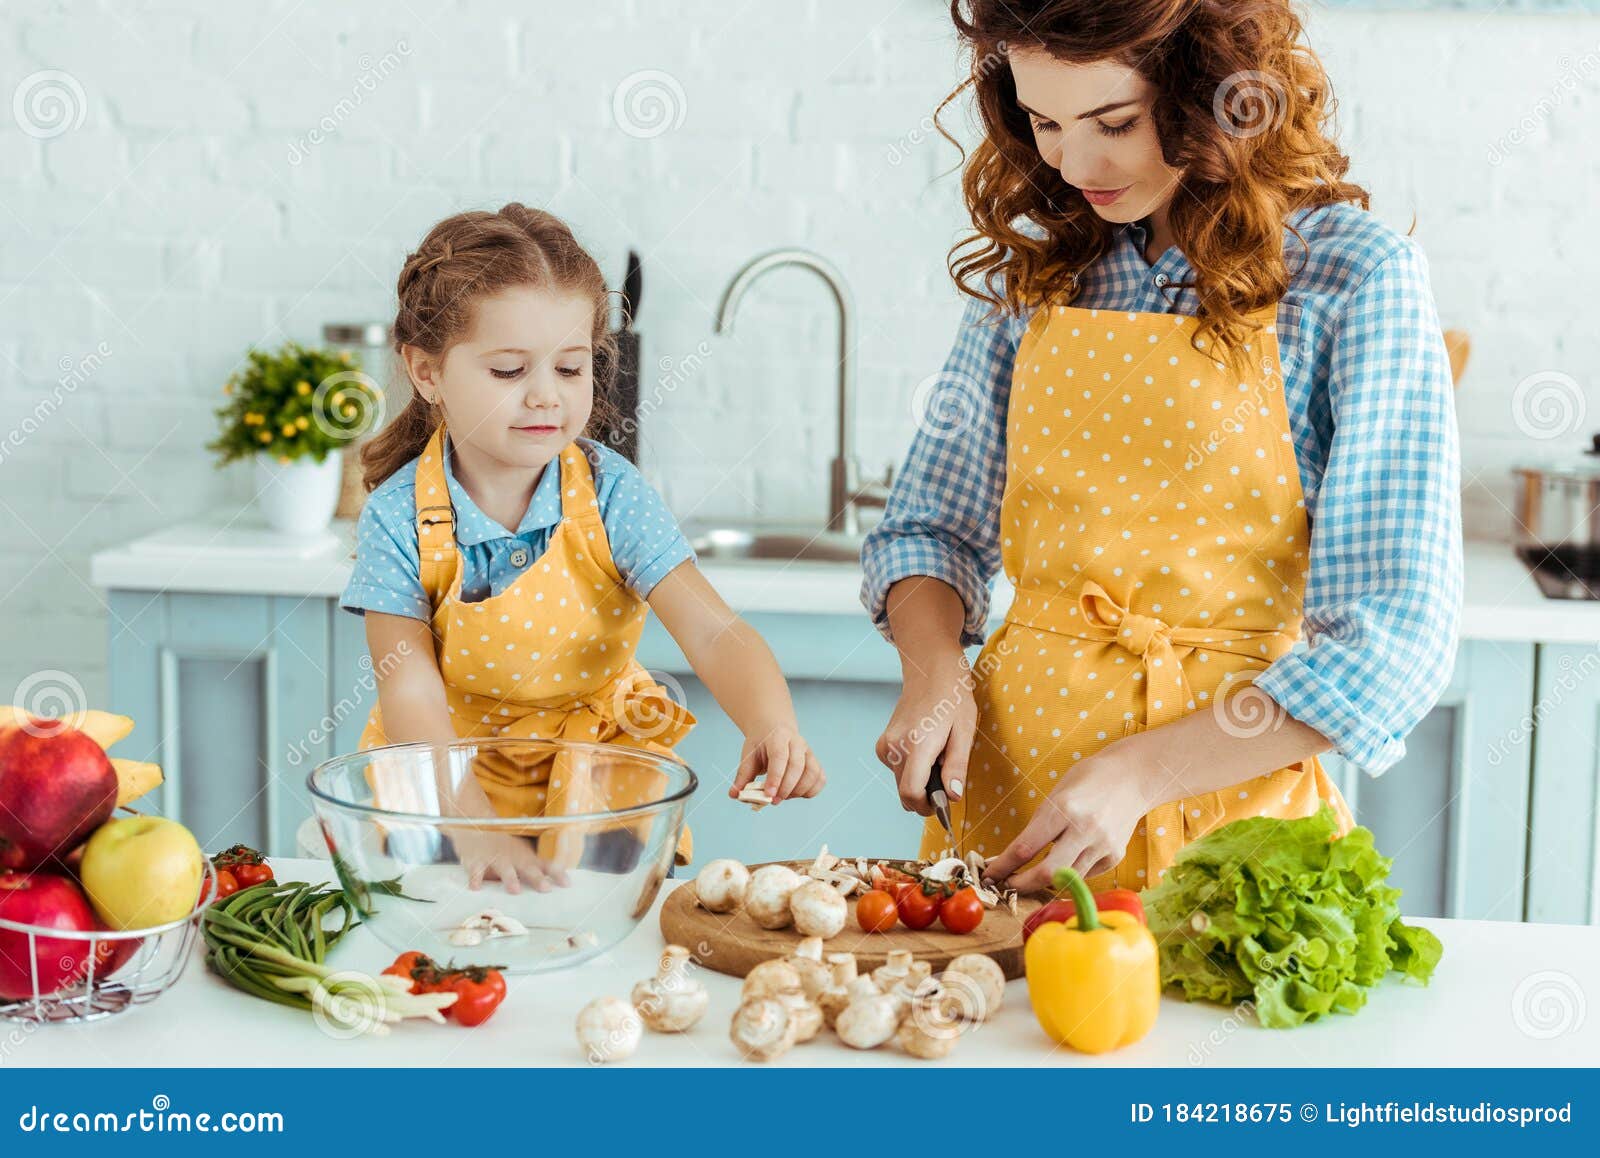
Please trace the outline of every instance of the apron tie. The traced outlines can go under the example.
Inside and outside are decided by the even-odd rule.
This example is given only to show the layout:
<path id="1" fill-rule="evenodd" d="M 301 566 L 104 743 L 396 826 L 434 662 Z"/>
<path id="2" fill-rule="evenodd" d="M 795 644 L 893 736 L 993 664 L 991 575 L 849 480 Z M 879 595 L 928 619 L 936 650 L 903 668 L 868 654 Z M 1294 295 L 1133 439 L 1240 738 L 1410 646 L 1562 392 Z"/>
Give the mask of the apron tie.
<path id="1" fill-rule="evenodd" d="M 1052 596 L 1036 589 L 1018 588 L 1009 619 L 1040 630 L 1054 631 L 1090 641 L 1114 643 L 1140 659 L 1145 691 L 1145 728 L 1159 726 L 1185 716 L 1193 697 L 1176 648 L 1241 654 L 1248 644 L 1264 647 L 1272 658 L 1292 647 L 1293 638 L 1282 631 L 1175 626 L 1158 617 L 1134 611 L 1117 600 L 1098 581 L 1083 580 L 1077 602 L 1083 630 L 1062 632 L 1060 612 L 1050 613 Z M 1226 808 L 1220 791 L 1160 804 L 1148 813 L 1143 826 L 1150 864 L 1169 864 L 1183 845 L 1212 829 L 1225 818 Z"/>

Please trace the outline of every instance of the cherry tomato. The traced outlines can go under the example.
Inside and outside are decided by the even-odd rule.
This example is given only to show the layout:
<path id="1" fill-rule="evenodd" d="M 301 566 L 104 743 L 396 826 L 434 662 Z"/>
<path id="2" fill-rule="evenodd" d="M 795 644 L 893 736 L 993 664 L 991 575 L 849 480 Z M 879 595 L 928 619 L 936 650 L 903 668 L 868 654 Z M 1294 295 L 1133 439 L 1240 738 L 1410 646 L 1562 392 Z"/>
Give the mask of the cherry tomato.
<path id="1" fill-rule="evenodd" d="M 980 926 L 984 913 L 984 905 L 974 889 L 968 887 L 960 889 L 942 903 L 939 909 L 939 920 L 950 932 L 960 934 L 970 933 Z"/>
<path id="2" fill-rule="evenodd" d="M 215 873 L 216 881 L 216 899 L 220 900 L 236 893 L 239 889 L 239 882 L 231 870 L 227 869 L 217 869 Z"/>
<path id="3" fill-rule="evenodd" d="M 431 960 L 419 951 L 413 950 L 400 954 L 390 966 L 383 970 L 384 975 L 394 975 L 410 979 L 414 977 L 414 972 L 423 964 L 432 966 Z M 413 979 L 411 993 L 420 992 L 419 984 Z"/>
<path id="4" fill-rule="evenodd" d="M 864 893 L 857 902 L 856 911 L 857 921 L 864 932 L 888 932 L 897 924 L 897 908 L 895 898 L 882 889 L 875 889 Z"/>
<path id="5" fill-rule="evenodd" d="M 249 863 L 242 863 L 229 870 L 236 879 L 240 888 L 248 888 L 274 881 L 274 876 L 271 868 L 266 862 L 253 864 Z"/>
<path id="6" fill-rule="evenodd" d="M 922 930 L 932 925 L 937 918 L 942 898 L 940 893 L 928 894 L 919 887 L 907 887 L 900 892 L 897 902 L 899 920 L 912 930 Z"/>
<path id="7" fill-rule="evenodd" d="M 454 975 L 444 988 L 457 994 L 457 1001 L 443 1012 L 463 1026 L 472 1027 L 487 1021 L 505 998 L 505 983 L 497 970 L 486 970 L 481 980 L 463 973 Z"/>

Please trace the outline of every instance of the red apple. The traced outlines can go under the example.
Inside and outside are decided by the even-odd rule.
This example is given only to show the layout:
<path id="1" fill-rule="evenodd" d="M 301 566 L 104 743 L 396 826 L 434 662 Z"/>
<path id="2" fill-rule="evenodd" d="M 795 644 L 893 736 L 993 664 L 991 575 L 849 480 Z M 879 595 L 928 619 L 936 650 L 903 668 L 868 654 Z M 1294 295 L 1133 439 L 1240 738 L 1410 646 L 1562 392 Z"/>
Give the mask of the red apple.
<path id="1" fill-rule="evenodd" d="M 100 744 L 76 728 L 42 721 L 39 730 L 17 725 L 0 729 L 0 869 L 25 869 L 39 867 L 57 857 L 66 857 L 113 813 L 119 792 L 116 773 Z"/>
<path id="2" fill-rule="evenodd" d="M 55 937 L 33 933 L 30 953 L 30 934 L 0 926 L 0 999 L 15 1000 L 33 997 L 35 968 L 41 997 L 84 981 L 91 942 L 84 937 Z M 0 872 L 0 919 L 65 933 L 95 932 L 99 924 L 84 894 L 68 879 L 48 873 Z M 109 956 L 109 949 L 101 949 L 101 957 Z"/>

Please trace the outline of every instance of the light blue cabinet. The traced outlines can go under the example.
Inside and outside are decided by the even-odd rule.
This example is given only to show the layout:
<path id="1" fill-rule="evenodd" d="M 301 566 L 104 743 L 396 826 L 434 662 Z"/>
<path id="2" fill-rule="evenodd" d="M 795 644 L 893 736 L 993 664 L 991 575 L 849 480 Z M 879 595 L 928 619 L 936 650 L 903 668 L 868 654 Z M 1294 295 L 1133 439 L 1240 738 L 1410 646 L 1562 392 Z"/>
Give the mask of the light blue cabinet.
<path id="1" fill-rule="evenodd" d="M 1361 822 L 1374 829 L 1412 914 L 1566 921 L 1596 921 L 1596 744 L 1600 729 L 1600 679 L 1579 680 L 1574 690 L 1553 695 L 1563 672 L 1600 666 L 1592 650 L 1470 640 L 1461 646 L 1448 690 L 1433 713 L 1409 738 L 1406 760 L 1376 779 L 1329 760 Z M 294 851 L 296 827 L 308 813 L 304 776 L 321 758 L 355 749 L 376 689 L 360 618 L 338 610 L 334 599 L 116 591 L 111 594 L 111 708 L 135 717 L 139 728 L 117 753 L 160 762 L 169 776 L 160 807 L 192 826 L 210 848 L 245 839 L 280 855 Z M 701 722 L 680 748 L 703 782 L 689 810 L 699 860 L 719 854 L 749 860 L 813 855 L 824 841 L 842 851 L 891 856 L 915 851 L 921 821 L 901 811 L 892 783 L 872 751 L 898 694 L 899 661 L 863 616 L 766 613 L 747 617 L 770 643 L 790 680 L 801 724 L 830 778 L 823 796 L 754 812 L 726 796 L 743 742 L 657 621 L 650 621 L 639 649 L 641 663 L 676 682 Z"/>
<path id="2" fill-rule="evenodd" d="M 1600 923 L 1600 795 L 1597 791 L 1600 760 L 1600 649 L 1569 645 L 1540 647 L 1532 721 L 1533 776 L 1529 854 L 1527 865 L 1527 919 L 1541 922 Z"/>

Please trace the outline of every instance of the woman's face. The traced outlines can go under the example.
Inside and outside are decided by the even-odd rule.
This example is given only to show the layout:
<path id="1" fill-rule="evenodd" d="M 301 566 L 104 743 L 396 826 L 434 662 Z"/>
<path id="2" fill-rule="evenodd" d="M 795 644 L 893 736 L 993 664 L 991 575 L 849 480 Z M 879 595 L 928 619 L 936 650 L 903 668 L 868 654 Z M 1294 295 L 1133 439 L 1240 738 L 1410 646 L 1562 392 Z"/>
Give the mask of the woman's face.
<path id="1" fill-rule="evenodd" d="M 1165 164 L 1150 109 L 1157 91 L 1134 70 L 1108 61 L 1086 65 L 1065 63 L 1040 50 L 1011 51 L 1009 58 L 1019 103 L 1030 118 L 1040 155 L 1108 222 L 1134 222 L 1166 208 L 1181 173 Z"/>
<path id="2" fill-rule="evenodd" d="M 442 404 L 452 439 L 508 467 L 541 468 L 586 427 L 593 407 L 592 327 L 594 305 L 581 295 L 532 287 L 515 287 L 478 300 L 471 331 L 447 349 L 441 362 L 408 351 L 406 363 L 420 392 Z"/>

